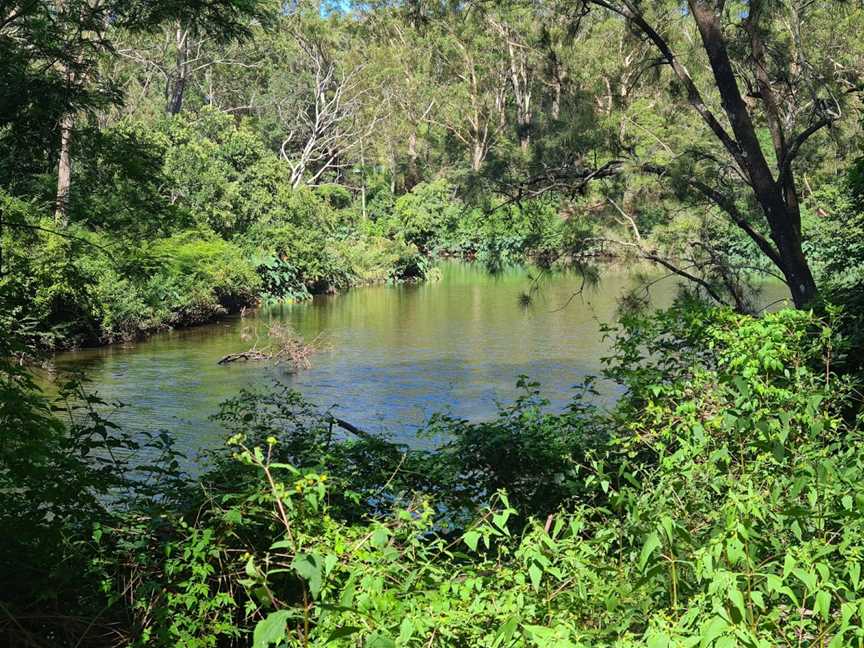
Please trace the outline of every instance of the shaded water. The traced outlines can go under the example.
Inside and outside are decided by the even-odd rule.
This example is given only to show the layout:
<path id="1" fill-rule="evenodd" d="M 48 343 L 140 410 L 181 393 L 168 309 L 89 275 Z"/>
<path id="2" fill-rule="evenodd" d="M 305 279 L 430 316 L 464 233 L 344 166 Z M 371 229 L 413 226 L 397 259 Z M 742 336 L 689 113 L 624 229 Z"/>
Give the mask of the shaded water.
<path id="1" fill-rule="evenodd" d="M 624 272 L 607 272 L 598 286 L 572 299 L 582 280 L 575 276 L 560 275 L 547 279 L 531 307 L 520 306 L 519 297 L 530 284 L 524 270 L 510 270 L 493 277 L 477 266 L 446 262 L 440 281 L 408 286 L 383 286 L 353 290 L 343 295 L 317 297 L 309 303 L 280 306 L 206 326 L 158 335 L 132 346 L 113 346 L 68 353 L 56 357 L 57 369 L 83 369 L 101 398 L 127 404 L 112 413 L 112 419 L 128 430 L 167 430 L 178 439 L 178 448 L 191 453 L 221 444 L 224 435 L 210 419 L 220 402 L 246 388 L 268 386 L 281 379 L 323 408 L 338 404 L 338 414 L 364 429 L 390 431 L 397 440 L 416 442 L 415 431 L 432 413 L 445 411 L 467 419 L 480 419 L 494 414 L 497 402 L 513 398 L 518 375 L 525 374 L 542 384 L 543 393 L 558 408 L 569 401 L 573 386 L 587 375 L 599 373 L 607 349 L 598 324 L 615 320 L 616 301 L 634 281 Z M 253 343 L 241 333 L 264 329 L 271 317 L 288 323 L 308 340 L 322 334 L 332 349 L 314 356 L 312 368 L 293 375 L 283 367 L 254 362 L 218 366 L 217 361 L 226 354 L 246 350 Z M 652 300 L 660 307 L 671 302 L 677 284 L 666 279 L 652 288 Z M 612 385 L 600 385 L 606 399 L 615 396 Z"/>

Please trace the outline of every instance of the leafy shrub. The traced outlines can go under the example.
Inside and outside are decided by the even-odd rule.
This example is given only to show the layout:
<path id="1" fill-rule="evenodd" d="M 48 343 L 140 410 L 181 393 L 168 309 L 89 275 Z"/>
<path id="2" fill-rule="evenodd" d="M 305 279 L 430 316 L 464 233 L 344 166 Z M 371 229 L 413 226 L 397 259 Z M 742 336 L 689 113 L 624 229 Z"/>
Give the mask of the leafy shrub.
<path id="1" fill-rule="evenodd" d="M 424 279 L 429 271 L 430 261 L 413 244 L 407 243 L 400 238 L 390 239 L 374 236 L 365 236 L 361 235 L 344 239 L 332 245 L 333 253 L 344 259 L 346 266 L 350 267 L 356 283 L 363 284 L 390 282 L 394 283 Z"/>
<path id="2" fill-rule="evenodd" d="M 562 247 L 563 222 L 559 214 L 558 203 L 554 200 L 527 200 L 520 203 L 509 203 L 502 206 L 490 205 L 483 209 L 476 208 L 469 211 L 450 240 L 444 244 L 450 252 L 474 257 L 494 272 L 504 266 L 521 263 L 528 258 L 542 259 L 556 257 Z M 500 204 L 506 199 L 499 199 Z"/>
<path id="3" fill-rule="evenodd" d="M 215 316 L 254 303 L 260 284 L 260 279 L 250 261 L 245 258 L 239 248 L 219 238 L 201 231 L 189 231 L 155 242 L 150 249 L 150 253 L 162 262 L 160 270 L 150 278 L 145 288 L 147 299 L 155 308 L 167 309 L 170 324 L 187 324 L 205 321 Z"/>
<path id="4" fill-rule="evenodd" d="M 116 509 L 107 512 L 99 501 L 31 523 L 54 525 L 59 532 L 32 546 L 15 546 L 22 556 L 67 555 L 70 567 L 101 579 L 105 593 L 79 599 L 68 586 L 52 585 L 47 601 L 67 601 L 78 614 L 98 614 L 99 627 L 122 627 L 127 644 L 205 646 L 240 643 L 262 646 L 368 645 L 501 646 L 767 645 L 819 641 L 832 646 L 856 645 L 864 636 L 860 568 L 864 553 L 864 467 L 858 381 L 833 370 L 848 349 L 829 322 L 800 311 L 782 311 L 758 319 L 686 303 L 651 317 L 628 316 L 617 330 L 606 375 L 626 390 L 617 408 L 606 413 L 578 399 L 566 413 L 549 413 L 529 382 L 524 395 L 492 421 L 475 424 L 438 417 L 429 432 L 450 434 L 442 450 L 412 450 L 351 428 L 284 388 L 271 393 L 244 393 L 224 404 L 219 416 L 229 436 L 228 449 L 211 454 L 210 466 L 197 483 L 185 483 L 172 448 L 159 441 L 165 459 L 143 467 L 145 477 L 118 483 Z M 12 465 L 18 487 L 0 488 L 0 497 L 18 498 L 6 508 L 27 525 L 36 499 L 19 497 L 21 487 L 50 502 L 71 492 L 41 482 L 43 468 L 63 476 L 46 457 L 40 434 L 21 436 L 5 459 L 33 458 Z M 0 405 L 3 424 L 26 427 L 32 388 L 18 379 Z M 31 422 L 55 441 L 65 433 L 45 413 Z M 32 593 L 32 587 L 12 601 L 15 614 Z M 38 583 L 56 578 L 35 565 Z M 98 533 L 90 536 L 89 520 L 99 519 Z M 20 626 L 1 626 L 14 637 Z"/>
<path id="5" fill-rule="evenodd" d="M 856 383 L 831 371 L 844 346 L 829 324 L 810 314 L 787 310 L 758 319 L 686 305 L 650 318 L 629 318 L 620 327 L 608 374 L 628 389 L 618 408 L 607 414 L 579 401 L 565 414 L 548 414 L 528 382 L 526 395 L 489 423 L 474 424 L 437 418 L 432 430 L 453 435 L 443 452 L 407 451 L 372 435 L 343 439 L 332 418 L 289 392 L 243 395 L 226 404 L 219 416 L 232 438 L 189 501 L 161 516 L 158 530 L 140 532 L 165 549 L 168 562 L 143 565 L 147 608 L 160 613 L 141 617 L 145 635 L 160 643 L 198 645 L 251 633 L 254 645 L 502 645 L 724 645 L 736 639 L 754 645 L 810 637 L 845 646 L 864 634 L 859 576 L 864 531 L 861 432 L 854 414 Z"/>
<path id="6" fill-rule="evenodd" d="M 351 269 L 344 260 L 330 250 L 331 238 L 325 229 L 302 224 L 298 222 L 254 227 L 247 240 L 247 248 L 265 252 L 259 259 L 258 269 L 271 289 L 271 295 L 278 298 L 304 299 L 312 294 L 344 289 L 351 285 Z"/>
<path id="7" fill-rule="evenodd" d="M 315 194 L 325 201 L 332 208 L 338 210 L 345 209 L 351 206 L 352 202 L 352 196 L 350 191 L 346 188 L 340 185 L 332 184 L 323 184 L 315 187 Z"/>
<path id="8" fill-rule="evenodd" d="M 422 251 L 434 251 L 449 232 L 455 228 L 462 209 L 461 203 L 455 200 L 453 188 L 444 180 L 437 180 L 432 182 L 418 184 L 408 193 L 396 199 L 392 214 L 387 218 L 377 221 L 375 232 L 382 236 L 393 237 L 398 233 L 402 235 L 406 242 L 414 244 Z"/>

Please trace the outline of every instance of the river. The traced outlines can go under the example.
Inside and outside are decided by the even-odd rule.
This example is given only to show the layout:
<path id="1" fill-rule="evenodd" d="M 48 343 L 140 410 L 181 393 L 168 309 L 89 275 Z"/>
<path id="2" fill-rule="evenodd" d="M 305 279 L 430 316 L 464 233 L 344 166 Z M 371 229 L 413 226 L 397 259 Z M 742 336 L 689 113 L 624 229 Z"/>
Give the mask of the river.
<path id="1" fill-rule="evenodd" d="M 441 264 L 441 280 L 414 285 L 382 286 L 356 289 L 341 295 L 319 296 L 306 303 L 282 305 L 205 326 L 159 334 L 139 343 L 81 350 L 56 356 L 57 370 L 83 369 L 93 389 L 106 401 L 124 403 L 124 407 L 110 408 L 110 418 L 130 432 L 166 430 L 177 439 L 179 449 L 191 454 L 222 443 L 223 433 L 210 418 L 220 402 L 246 388 L 265 388 L 280 379 L 320 406 L 336 406 L 338 415 L 369 431 L 387 431 L 397 440 L 418 444 L 416 429 L 436 411 L 474 420 L 494 415 L 498 403 L 513 399 L 517 377 L 524 374 L 541 383 L 543 393 L 556 408 L 567 404 L 576 383 L 601 370 L 601 358 L 609 351 L 598 325 L 615 320 L 617 300 L 635 281 L 624 271 L 606 271 L 599 284 L 574 297 L 582 282 L 576 275 L 558 275 L 545 279 L 531 306 L 521 306 L 519 297 L 530 285 L 528 272 L 515 268 L 493 276 L 478 266 L 452 262 Z M 257 362 L 217 363 L 224 355 L 250 348 L 249 334 L 262 333 L 274 318 L 289 324 L 307 340 L 321 335 L 330 349 L 313 356 L 311 369 L 292 374 L 286 367 Z M 676 289 L 675 280 L 665 280 L 652 287 L 652 303 L 661 307 L 670 303 Z M 600 383 L 601 400 L 614 400 L 615 386 Z"/>

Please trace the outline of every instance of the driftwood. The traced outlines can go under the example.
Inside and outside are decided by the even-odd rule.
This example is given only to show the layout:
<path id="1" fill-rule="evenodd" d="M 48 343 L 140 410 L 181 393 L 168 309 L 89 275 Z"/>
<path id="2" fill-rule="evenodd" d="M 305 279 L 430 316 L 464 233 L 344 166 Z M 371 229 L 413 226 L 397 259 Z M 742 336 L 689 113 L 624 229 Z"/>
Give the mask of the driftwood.
<path id="1" fill-rule="evenodd" d="M 229 354 L 220 359 L 217 364 L 226 364 L 242 360 L 244 361 L 249 360 L 269 360 L 270 358 L 269 354 L 251 350 L 243 352 Z"/>
<path id="2" fill-rule="evenodd" d="M 363 430 L 344 420 L 331 415 L 329 415 L 327 419 L 330 424 L 334 425 L 358 437 L 368 441 L 374 441 L 388 443 Z"/>
<path id="3" fill-rule="evenodd" d="M 307 369 L 311 367 L 311 357 L 323 347 L 320 336 L 316 337 L 311 343 L 307 343 L 288 326 L 274 321 L 267 327 L 266 338 L 267 342 L 263 347 L 258 346 L 260 337 L 256 329 L 254 334 L 255 342 L 249 350 L 225 355 L 216 363 L 220 365 L 229 364 L 238 361 L 269 361 L 279 364 L 284 362 L 289 364 L 293 370 Z M 253 335 L 248 329 L 243 331 L 242 337 L 249 340 Z"/>

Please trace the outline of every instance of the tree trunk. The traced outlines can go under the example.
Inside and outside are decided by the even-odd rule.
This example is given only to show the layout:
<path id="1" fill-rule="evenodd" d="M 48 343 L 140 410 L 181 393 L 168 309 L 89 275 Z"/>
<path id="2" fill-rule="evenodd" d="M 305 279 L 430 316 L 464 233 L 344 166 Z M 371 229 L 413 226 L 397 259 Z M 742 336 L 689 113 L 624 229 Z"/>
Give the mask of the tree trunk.
<path id="1" fill-rule="evenodd" d="M 560 110 L 562 91 L 560 81 L 556 80 L 553 87 L 553 97 L 551 109 L 551 113 L 552 119 L 557 121 L 560 117 Z"/>
<path id="2" fill-rule="evenodd" d="M 479 172 L 482 167 L 483 160 L 485 159 L 486 152 L 484 143 L 478 139 L 473 143 L 472 152 L 471 167 L 473 172 Z"/>
<path id="3" fill-rule="evenodd" d="M 405 180 L 404 183 L 404 190 L 409 191 L 419 183 L 418 155 L 417 150 L 417 136 L 416 131 L 413 127 L 409 133 L 408 142 L 408 160 Z"/>
<path id="4" fill-rule="evenodd" d="M 61 142 L 58 166 L 58 173 L 56 197 L 54 219 L 58 226 L 65 227 L 68 223 L 68 215 L 69 197 L 71 186 L 71 151 L 72 132 L 75 120 L 70 112 L 62 117 L 60 126 Z"/>
<path id="5" fill-rule="evenodd" d="M 777 243 L 782 264 L 780 268 L 787 282 L 796 308 L 806 308 L 812 305 L 818 296 L 818 292 L 816 284 L 803 251 L 800 233 L 796 232 L 791 234 L 784 230 L 771 237 Z"/>
<path id="6" fill-rule="evenodd" d="M 742 170 L 748 175 L 752 189 L 769 226 L 772 241 L 776 244 L 780 263 L 779 268 L 786 278 L 796 307 L 803 308 L 811 304 L 817 294 L 816 284 L 802 250 L 799 207 L 793 184 L 790 192 L 787 179 L 784 188 L 775 180 L 761 147 L 749 112 L 741 94 L 725 44 L 719 18 L 712 5 L 704 0 L 690 0 L 689 4 L 700 33 L 722 101 L 723 106 L 732 128 L 739 149 L 733 152 Z M 775 143 L 781 147 L 782 135 L 774 132 Z M 769 114 L 773 106 L 767 105 Z M 793 199 L 787 202 L 788 193 Z"/>
<path id="7" fill-rule="evenodd" d="M 188 29 L 184 31 L 182 27 L 178 27 L 176 31 L 177 57 L 177 62 L 172 82 L 169 84 L 166 111 L 169 115 L 175 115 L 180 113 L 188 78 Z"/>
<path id="8" fill-rule="evenodd" d="M 520 120 L 517 126 L 519 133 L 520 148 L 523 153 L 527 153 L 530 147 L 530 133 L 531 127 L 530 120 L 527 122 Z"/>

